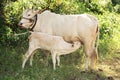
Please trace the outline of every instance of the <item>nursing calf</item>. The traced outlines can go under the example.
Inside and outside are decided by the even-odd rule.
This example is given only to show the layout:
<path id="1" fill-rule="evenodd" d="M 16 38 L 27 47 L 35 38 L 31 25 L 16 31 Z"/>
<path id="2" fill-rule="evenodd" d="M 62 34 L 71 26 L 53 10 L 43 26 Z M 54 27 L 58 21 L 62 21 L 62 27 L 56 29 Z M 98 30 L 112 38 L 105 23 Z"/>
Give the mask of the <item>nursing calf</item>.
<path id="1" fill-rule="evenodd" d="M 31 55 L 30 64 L 32 67 L 32 60 L 34 53 L 33 53 L 35 50 L 40 48 L 41 49 L 47 50 L 51 52 L 53 64 L 53 68 L 55 71 L 56 67 L 56 61 L 57 59 L 57 63 L 58 67 L 60 65 L 60 61 L 59 56 L 62 55 L 68 54 L 75 51 L 76 50 L 81 47 L 81 43 L 79 42 L 69 43 L 65 41 L 64 40 L 63 38 L 59 36 L 55 36 L 44 33 L 36 32 L 30 32 L 32 33 L 29 37 L 29 48 L 25 55 L 24 60 L 22 66 L 23 69 L 24 67 L 26 62 Z"/>

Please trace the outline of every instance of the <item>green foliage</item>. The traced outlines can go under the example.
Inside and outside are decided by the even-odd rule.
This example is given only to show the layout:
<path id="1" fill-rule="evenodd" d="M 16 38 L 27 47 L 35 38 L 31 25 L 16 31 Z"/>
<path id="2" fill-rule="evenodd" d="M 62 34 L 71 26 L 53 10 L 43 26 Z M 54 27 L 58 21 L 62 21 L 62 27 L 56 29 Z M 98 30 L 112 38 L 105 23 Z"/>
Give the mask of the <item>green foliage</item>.
<path id="1" fill-rule="evenodd" d="M 120 4 L 120 0 L 111 0 L 113 4 L 113 5 Z"/>
<path id="2" fill-rule="evenodd" d="M 100 45 L 99 43 L 100 48 L 99 50 L 103 49 L 101 53 L 107 51 L 108 52 L 115 50 L 119 48 L 119 44 L 117 44 L 120 38 L 116 39 L 120 31 L 119 24 L 120 26 L 120 21 L 119 17 L 120 17 L 118 14 L 116 14 L 119 13 L 119 5 L 113 6 L 112 2 L 109 0 L 103 1 L 95 0 L 91 1 L 83 0 L 58 0 L 60 1 L 52 0 L 23 0 L 19 0 L 15 1 L 7 1 L 7 3 L 4 7 L 3 9 L 4 13 L 5 21 L 4 23 L 2 19 L 1 21 L 3 24 L 1 28 L 0 27 L 0 32 L 3 34 L 0 34 L 0 41 L 2 45 L 19 45 L 23 41 L 27 41 L 28 34 L 16 36 L 12 34 L 21 33 L 26 31 L 28 30 L 23 30 L 19 29 L 17 25 L 22 15 L 23 10 L 24 12 L 24 7 L 31 8 L 33 5 L 35 9 L 38 9 L 45 8 L 52 11 L 53 12 L 60 14 L 72 14 L 89 13 L 94 15 L 99 19 L 100 25 Z M 116 44 L 114 47 L 114 49 L 110 49 L 113 48 L 110 46 L 114 44 Z M 114 12 L 118 12 L 116 13 Z M 104 49 L 105 51 L 103 51 Z M 4 35 L 5 34 L 7 35 Z M 20 43 L 17 43 L 18 42 Z"/>
<path id="3" fill-rule="evenodd" d="M 114 54 L 117 50 L 118 49 L 120 48 L 120 41 L 119 43 L 120 37 L 120 27 L 117 25 L 120 25 L 119 20 L 120 22 L 120 18 L 117 17 L 120 17 L 120 15 L 119 15 L 115 13 L 110 13 L 106 12 L 106 13 L 103 14 L 105 15 L 99 15 L 97 16 L 99 20 L 100 24 L 100 35 L 99 46 L 99 50 L 102 56 L 105 56 L 107 54 L 108 55 L 112 54 L 113 56 Z"/>
<path id="4" fill-rule="evenodd" d="M 60 0 L 61 1 L 57 1 L 50 3 L 50 7 L 49 7 L 53 12 L 63 14 L 76 14 L 86 12 L 89 10 L 84 6 L 86 5 L 75 0 L 67 1 L 69 0 L 64 1 Z"/>
<path id="5" fill-rule="evenodd" d="M 94 13 L 101 14 L 103 13 L 103 9 L 102 11 L 103 8 L 95 3 L 89 3 L 91 4 L 86 4 L 86 6 L 89 10 L 89 11 Z"/>
<path id="6" fill-rule="evenodd" d="M 120 13 L 120 5 L 117 5 L 114 7 L 115 11 L 115 12 Z"/>
<path id="7" fill-rule="evenodd" d="M 32 68 L 27 65 L 25 66 L 28 67 L 23 70 L 21 70 L 21 66 L 23 54 L 24 54 L 28 47 L 28 39 L 29 33 L 28 33 L 21 35 L 15 35 L 23 32 L 27 32 L 27 30 L 18 28 L 17 24 L 20 20 L 22 16 L 22 12 L 24 11 L 24 7 L 29 8 L 31 8 L 33 5 L 35 9 L 40 9 L 45 8 L 49 10 L 58 14 L 76 14 L 87 13 L 91 14 L 95 16 L 99 19 L 100 34 L 99 45 L 99 55 L 101 58 L 110 57 L 114 57 L 114 55 L 118 55 L 115 53 L 120 47 L 120 0 L 69 0 L 1 0 L 0 7 L 1 11 L 0 12 L 0 59 L 0 67 L 1 65 L 0 72 L 0 80 L 95 80 L 96 75 L 94 74 L 97 72 L 93 73 L 80 73 L 83 67 L 84 59 L 85 55 L 82 53 L 84 53 L 83 49 L 77 51 L 73 54 L 69 54 L 71 55 L 61 57 L 61 60 L 62 66 L 60 67 L 55 71 L 52 70 L 52 66 L 51 57 L 50 60 L 47 66 L 43 59 L 44 56 L 40 53 L 39 55 L 39 53 L 35 55 L 35 59 L 33 63 L 34 65 Z M 101 78 L 107 80 L 104 74 L 99 75 L 103 77 Z"/>
<path id="8" fill-rule="evenodd" d="M 25 52 L 27 48 L 28 47 L 21 45 L 17 47 L 8 47 L 10 48 L 4 47 L 0 47 L 0 53 L 3 53 L 1 54 L 0 55 L 0 80 L 95 80 L 96 76 L 98 73 L 102 80 L 107 80 L 107 76 L 103 73 L 95 72 L 96 71 L 84 73 L 80 72 L 82 71 L 81 67 L 83 63 L 81 63 L 81 60 L 84 59 L 80 56 L 76 56 L 78 55 L 80 55 L 77 52 L 73 54 L 71 54 L 67 56 L 61 56 L 61 65 L 59 68 L 57 65 L 57 68 L 54 72 L 51 59 L 51 57 L 49 61 L 48 59 L 48 64 L 45 63 L 45 61 L 46 58 L 44 54 L 39 51 L 39 53 L 37 52 L 34 57 L 33 64 L 33 65 L 31 68 L 29 64 L 29 59 L 24 69 L 21 68 L 23 57 L 23 55 Z M 75 56 L 78 58 L 74 58 Z M 45 59 L 44 58 L 42 57 L 45 57 Z M 22 56 L 20 56 L 21 54 Z"/>

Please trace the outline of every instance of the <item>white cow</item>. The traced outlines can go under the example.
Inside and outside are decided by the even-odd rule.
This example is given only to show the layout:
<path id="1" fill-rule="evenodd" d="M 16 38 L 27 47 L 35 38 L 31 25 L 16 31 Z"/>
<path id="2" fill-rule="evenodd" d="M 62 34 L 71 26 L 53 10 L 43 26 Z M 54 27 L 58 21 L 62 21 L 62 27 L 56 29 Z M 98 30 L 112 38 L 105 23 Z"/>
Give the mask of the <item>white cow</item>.
<path id="1" fill-rule="evenodd" d="M 87 14 L 68 15 L 64 15 L 56 14 L 47 10 L 39 14 L 38 15 L 39 11 L 38 10 L 36 11 L 32 9 L 26 9 L 23 13 L 23 17 L 19 23 L 19 27 L 24 28 L 28 28 L 35 32 L 41 32 L 53 35 L 61 36 L 63 37 L 65 41 L 69 42 L 73 42 L 77 41 L 82 42 L 83 46 L 84 44 L 84 49 L 86 57 L 85 70 L 87 70 L 89 66 L 91 67 L 92 69 L 97 61 L 98 55 L 97 49 L 97 45 L 95 48 L 95 42 L 97 37 L 99 33 L 98 21 L 94 16 Z"/>
<path id="2" fill-rule="evenodd" d="M 79 48 L 81 47 L 81 43 L 79 42 L 74 42 L 73 44 L 66 42 L 65 42 L 63 38 L 59 36 L 55 36 L 44 33 L 38 32 L 32 32 L 32 33 L 29 37 L 29 48 L 25 55 L 24 60 L 22 66 L 23 69 L 24 67 L 26 62 L 31 55 L 30 64 L 32 67 L 32 62 L 34 53 L 33 52 L 38 49 L 42 49 L 50 51 L 52 56 L 53 66 L 54 71 L 56 68 L 56 59 L 57 61 L 58 66 L 60 65 L 60 61 L 59 56 L 62 55 L 68 54 L 75 51 Z"/>

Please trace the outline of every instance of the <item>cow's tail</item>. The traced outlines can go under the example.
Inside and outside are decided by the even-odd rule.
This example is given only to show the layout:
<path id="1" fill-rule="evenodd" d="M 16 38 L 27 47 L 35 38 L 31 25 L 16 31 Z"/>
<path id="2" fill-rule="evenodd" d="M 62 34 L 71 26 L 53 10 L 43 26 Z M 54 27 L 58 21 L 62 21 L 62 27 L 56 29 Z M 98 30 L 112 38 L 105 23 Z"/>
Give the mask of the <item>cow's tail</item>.
<path id="1" fill-rule="evenodd" d="M 97 27 L 97 34 L 96 43 L 96 47 L 95 45 L 96 51 L 98 49 L 99 39 L 99 27 Z"/>
<path id="2" fill-rule="evenodd" d="M 95 49 L 96 57 L 96 64 L 98 61 L 98 51 L 99 39 L 99 27 L 97 25 L 97 29 L 96 34 L 97 34 L 96 41 Z"/>

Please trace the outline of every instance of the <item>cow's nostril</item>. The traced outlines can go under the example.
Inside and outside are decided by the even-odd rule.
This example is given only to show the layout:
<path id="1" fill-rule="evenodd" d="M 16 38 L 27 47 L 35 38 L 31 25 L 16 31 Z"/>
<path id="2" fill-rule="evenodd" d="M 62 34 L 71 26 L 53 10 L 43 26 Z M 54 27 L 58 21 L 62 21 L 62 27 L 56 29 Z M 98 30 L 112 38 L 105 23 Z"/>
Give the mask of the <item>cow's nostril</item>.
<path id="1" fill-rule="evenodd" d="M 18 26 L 21 27 L 22 27 L 22 24 L 24 23 L 19 23 Z"/>
<path id="2" fill-rule="evenodd" d="M 19 23 L 18 26 L 22 26 L 23 23 Z"/>
<path id="3" fill-rule="evenodd" d="M 18 24 L 20 25 L 24 24 L 22 23 Z"/>

